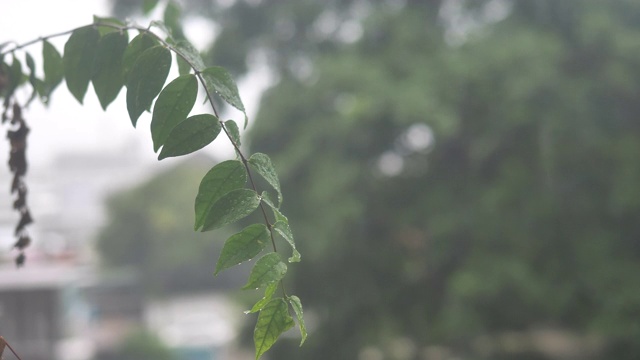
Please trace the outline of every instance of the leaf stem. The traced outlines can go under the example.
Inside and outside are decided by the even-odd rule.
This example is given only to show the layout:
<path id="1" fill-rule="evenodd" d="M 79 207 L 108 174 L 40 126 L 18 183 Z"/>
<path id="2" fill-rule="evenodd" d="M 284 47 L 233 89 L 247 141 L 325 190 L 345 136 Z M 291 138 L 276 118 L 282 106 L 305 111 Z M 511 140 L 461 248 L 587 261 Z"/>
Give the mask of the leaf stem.
<path id="1" fill-rule="evenodd" d="M 0 52 L 0 57 L 1 57 L 7 54 L 13 53 L 16 51 L 42 41 L 48 40 L 48 39 L 62 36 L 67 35 L 80 28 L 75 28 L 73 29 L 62 32 L 42 37 L 37 38 L 24 43 L 15 45 L 13 48 Z"/>

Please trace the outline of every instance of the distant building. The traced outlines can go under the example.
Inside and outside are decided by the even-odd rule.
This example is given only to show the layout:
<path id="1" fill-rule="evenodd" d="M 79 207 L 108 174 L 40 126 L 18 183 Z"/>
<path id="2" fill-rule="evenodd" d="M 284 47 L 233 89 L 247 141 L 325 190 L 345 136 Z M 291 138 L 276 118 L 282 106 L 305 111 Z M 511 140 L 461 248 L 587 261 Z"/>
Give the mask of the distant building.
<path id="1" fill-rule="evenodd" d="M 64 338 L 63 322 L 62 318 L 64 298 L 69 299 L 67 283 L 71 281 L 69 273 L 57 271 L 47 271 L 34 276 L 33 271 L 17 271 L 14 267 L 0 270 L 0 333 L 24 359 L 42 360 L 49 359 L 60 359 L 55 355 L 59 345 Z"/>
<path id="2" fill-rule="evenodd" d="M 148 328 L 153 329 L 160 336 L 161 340 L 171 348 L 180 360 L 208 360 L 241 359 L 234 347 L 238 332 L 241 310 L 225 296 L 218 293 L 211 293 L 207 294 L 193 294 L 182 296 L 176 296 L 165 299 L 149 302 L 145 315 Z"/>
<path id="3" fill-rule="evenodd" d="M 116 344 L 126 335 L 126 330 L 143 325 L 143 301 L 132 276 L 122 276 L 106 278 L 97 276 L 93 269 L 56 265 L 34 265 L 18 270 L 11 265 L 0 269 L 0 333 L 7 340 L 23 359 L 36 360 L 88 360 L 93 358 L 102 348 Z"/>
<path id="4" fill-rule="evenodd" d="M 175 163 L 155 164 L 141 163 L 139 159 L 118 154 L 98 153 L 92 154 L 74 154 L 61 158 L 46 169 L 34 169 L 27 174 L 31 212 L 36 222 L 27 228 L 34 242 L 27 250 L 27 265 L 17 270 L 12 262 L 16 252 L 10 249 L 14 241 L 13 230 L 18 217 L 12 209 L 10 195 L 0 196 L 0 335 L 5 338 L 24 360 L 87 360 L 96 359 L 117 349 L 130 332 L 145 327 L 154 332 L 183 360 L 239 360 L 253 357 L 235 348 L 240 310 L 235 308 L 221 295 L 201 295 L 187 294 L 181 297 L 152 301 L 144 299 L 136 277 L 130 272 L 106 275 L 98 271 L 98 260 L 93 251 L 92 240 L 105 219 L 104 201 L 111 193 L 145 180 L 155 172 Z M 188 161 L 214 163 L 208 156 L 192 156 Z M 10 176 L 0 176 L 0 188 L 9 189 Z"/>

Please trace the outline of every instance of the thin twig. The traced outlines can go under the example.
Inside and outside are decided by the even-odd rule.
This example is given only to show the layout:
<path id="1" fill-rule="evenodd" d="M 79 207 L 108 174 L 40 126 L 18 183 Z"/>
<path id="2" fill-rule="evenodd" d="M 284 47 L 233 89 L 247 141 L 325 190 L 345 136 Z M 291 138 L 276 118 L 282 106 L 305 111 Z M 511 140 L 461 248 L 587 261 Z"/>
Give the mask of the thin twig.
<path id="1" fill-rule="evenodd" d="M 14 52 L 23 48 L 34 44 L 38 42 L 47 40 L 51 38 L 63 36 L 71 33 L 77 29 L 79 28 L 75 28 L 70 30 L 42 37 L 37 38 L 22 44 L 19 44 L 8 50 L 1 52 L 0 53 L 0 57 Z"/>
<path id="2" fill-rule="evenodd" d="M 21 360 L 20 356 L 16 353 L 16 352 L 6 340 L 1 336 L 0 337 L 0 346 L 4 346 L 6 345 L 13 354 L 18 360 Z M 4 347 L 0 347 L 0 356 L 1 356 L 3 348 Z"/>

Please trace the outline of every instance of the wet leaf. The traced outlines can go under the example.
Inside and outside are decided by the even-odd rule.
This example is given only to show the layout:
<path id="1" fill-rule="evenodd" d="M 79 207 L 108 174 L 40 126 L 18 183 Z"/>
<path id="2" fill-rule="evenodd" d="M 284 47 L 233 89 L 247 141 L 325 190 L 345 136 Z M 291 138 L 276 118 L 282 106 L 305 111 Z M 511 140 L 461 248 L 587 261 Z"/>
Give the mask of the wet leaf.
<path id="1" fill-rule="evenodd" d="M 189 74 L 190 73 L 192 68 L 191 67 L 184 59 L 179 56 L 176 56 L 176 57 L 179 73 L 181 75 Z"/>
<path id="2" fill-rule="evenodd" d="M 95 92 L 104 111 L 110 103 L 114 101 L 124 84 L 123 65 L 122 67 L 123 55 L 128 44 L 128 36 L 126 32 L 110 32 L 100 38 L 97 46 L 93 69 L 92 81 Z"/>
<path id="3" fill-rule="evenodd" d="M 228 120 L 224 122 L 224 125 L 228 132 L 231 138 L 231 139 L 236 146 L 240 147 L 241 143 L 240 135 L 238 126 L 237 125 L 234 120 Z"/>
<path id="4" fill-rule="evenodd" d="M 8 78 L 9 84 L 8 84 L 6 93 L 4 94 L 5 98 L 5 108 L 7 105 L 7 101 L 13 94 L 17 88 L 23 81 L 22 64 L 14 55 L 12 63 L 8 70 Z M 5 120 L 3 117 L 3 122 Z"/>
<path id="5" fill-rule="evenodd" d="M 302 304 L 299 298 L 294 295 L 288 297 L 289 302 L 295 313 L 297 318 L 300 331 L 301 335 L 301 339 L 300 346 L 302 346 L 306 339 L 308 334 L 307 333 L 306 326 L 304 321 Z"/>
<path id="6" fill-rule="evenodd" d="M 242 289 L 252 289 L 261 288 L 270 284 L 281 280 L 287 272 L 287 265 L 281 261 L 280 257 L 277 253 L 274 252 L 267 254 L 259 259 L 254 266 L 250 274 L 248 282 Z"/>
<path id="7" fill-rule="evenodd" d="M 54 46 L 44 39 L 42 53 L 43 58 L 44 80 L 44 88 L 43 95 L 48 98 L 49 98 L 54 89 L 59 85 L 63 78 L 64 74 L 64 70 L 62 57 Z"/>
<path id="8" fill-rule="evenodd" d="M 273 225 L 273 229 L 279 234 L 288 242 L 292 249 L 292 256 L 287 260 L 290 262 L 300 262 L 301 256 L 299 252 L 297 251 L 293 236 L 289 226 L 287 222 L 283 221 L 275 221 L 277 222 Z"/>
<path id="9" fill-rule="evenodd" d="M 163 16 L 163 21 L 167 27 L 171 30 L 171 37 L 178 39 L 183 39 L 184 35 L 181 28 L 181 15 L 182 11 L 178 4 L 173 1 L 169 1 L 165 9 Z"/>
<path id="10" fill-rule="evenodd" d="M 240 97 L 236 83 L 226 69 L 217 66 L 215 67 L 211 67 L 204 69 L 201 73 L 205 83 L 208 89 L 217 92 L 225 101 L 245 114 L 245 128 L 246 126 L 246 115 L 244 106 Z"/>
<path id="11" fill-rule="evenodd" d="M 120 32 L 125 33 L 120 29 L 126 26 L 125 24 L 119 20 L 115 18 L 109 17 L 100 17 L 93 15 L 93 22 L 102 37 L 107 34 L 116 32 Z M 97 24 L 106 24 L 112 26 L 101 26 Z"/>
<path id="12" fill-rule="evenodd" d="M 159 29 L 167 35 L 167 39 L 166 39 L 168 43 L 173 43 L 174 41 L 172 37 L 171 36 L 171 30 L 167 27 L 163 21 L 155 20 L 150 23 L 149 27 L 155 27 Z"/>
<path id="13" fill-rule="evenodd" d="M 186 40 L 181 40 L 176 43 L 175 48 L 176 52 L 179 54 L 178 57 L 180 59 L 185 60 L 189 63 L 198 71 L 202 71 L 205 67 L 204 62 L 199 52 Z"/>
<path id="14" fill-rule="evenodd" d="M 215 271 L 216 276 L 221 271 L 251 259 L 261 252 L 265 247 L 269 240 L 269 231 L 264 224 L 254 224 L 245 228 L 240 232 L 233 235 L 227 239 L 221 252 Z"/>
<path id="15" fill-rule="evenodd" d="M 219 120 L 214 116 L 210 114 L 201 114 L 192 116 L 181 122 L 170 132 L 160 153 L 158 159 L 161 160 L 165 158 L 185 155 L 201 149 L 213 141 L 217 137 L 221 130 L 221 126 Z"/>
<path id="16" fill-rule="evenodd" d="M 63 58 L 64 76 L 69 90 L 76 99 L 82 104 L 92 75 L 93 66 L 97 45 L 100 35 L 98 31 L 92 25 L 76 29 L 71 35 L 65 45 Z"/>
<path id="17" fill-rule="evenodd" d="M 155 152 L 164 144 L 170 133 L 177 125 L 185 120 L 192 109 L 197 97 L 198 85 L 195 75 L 183 75 L 175 79 L 164 88 L 159 95 L 154 106 L 152 120 L 150 125 Z"/>
<path id="18" fill-rule="evenodd" d="M 33 101 L 38 93 L 38 85 L 36 75 L 36 69 L 35 62 L 32 56 L 28 53 L 25 54 L 27 67 L 29 68 L 29 74 L 28 78 L 33 90 L 32 89 L 32 94 L 26 104 L 28 104 L 27 105 Z"/>
<path id="19" fill-rule="evenodd" d="M 195 203 L 195 221 L 194 230 L 200 229 L 203 225 L 210 208 L 214 203 L 224 195 L 233 190 L 243 188 L 247 180 L 247 174 L 242 162 L 235 160 L 228 160 L 218 164 L 208 171 L 201 181 Z"/>
<path id="20" fill-rule="evenodd" d="M 288 311 L 288 304 L 281 298 L 272 299 L 260 312 L 254 331 L 254 341 L 256 352 L 256 359 L 258 359 L 276 342 L 280 335 L 295 325 L 293 320 Z"/>
<path id="21" fill-rule="evenodd" d="M 254 305 L 249 311 L 245 311 L 245 313 L 254 313 L 262 310 L 271 299 L 275 293 L 276 289 L 277 291 L 278 284 L 279 283 L 275 282 L 268 285 L 265 290 L 265 295 L 257 302 Z"/>
<path id="22" fill-rule="evenodd" d="M 140 55 L 146 50 L 158 45 L 157 40 L 151 36 L 145 33 L 141 33 L 132 39 L 125 51 L 123 57 L 123 75 L 126 83 L 128 79 L 128 76 L 134 64 Z"/>
<path id="23" fill-rule="evenodd" d="M 260 153 L 255 153 L 248 160 L 250 165 L 277 191 L 278 197 L 278 204 L 282 204 L 282 195 L 279 181 L 278 176 L 272 163 L 270 159 L 266 154 Z"/>
<path id="24" fill-rule="evenodd" d="M 150 13 L 156 6 L 157 5 L 159 0 L 144 0 L 143 5 L 143 13 L 146 15 Z"/>
<path id="25" fill-rule="evenodd" d="M 264 191 L 263 191 L 261 195 L 261 200 L 271 208 L 275 217 L 276 221 L 281 221 L 285 223 L 286 224 L 288 224 L 288 218 L 282 214 L 278 208 L 275 205 L 271 199 L 268 192 Z"/>
<path id="26" fill-rule="evenodd" d="M 230 191 L 213 204 L 209 210 L 205 218 L 202 231 L 209 231 L 237 221 L 249 215 L 259 206 L 260 200 L 255 191 L 243 188 Z"/>
<path id="27" fill-rule="evenodd" d="M 138 58 L 134 64 L 128 77 L 127 86 L 127 109 L 134 127 L 135 127 L 139 117 L 145 110 L 150 108 L 154 98 L 157 96 L 162 89 L 168 75 L 171 63 L 171 55 L 169 50 L 162 46 L 155 46 L 144 51 Z"/>

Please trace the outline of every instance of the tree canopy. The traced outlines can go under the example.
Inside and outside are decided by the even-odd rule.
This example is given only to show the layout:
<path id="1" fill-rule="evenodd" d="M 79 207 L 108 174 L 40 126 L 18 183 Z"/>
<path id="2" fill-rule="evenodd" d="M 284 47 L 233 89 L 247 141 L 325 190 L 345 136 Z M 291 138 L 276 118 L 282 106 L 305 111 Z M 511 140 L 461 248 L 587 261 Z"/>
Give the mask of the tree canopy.
<path id="1" fill-rule="evenodd" d="M 545 346 L 533 344 L 532 333 L 539 329 L 566 331 L 574 336 L 570 354 L 632 360 L 640 354 L 638 316 L 640 305 L 640 228 L 637 220 L 640 208 L 640 125 L 638 121 L 640 88 L 640 6 L 634 1 L 543 1 L 532 2 L 378 1 L 325 1 L 234 2 L 226 7 L 189 4 L 184 10 L 214 13 L 222 29 L 209 55 L 242 74 L 255 51 L 264 51 L 279 81 L 265 93 L 249 140 L 253 150 L 268 152 L 279 170 L 288 203 L 283 207 L 289 214 L 306 261 L 296 269 L 292 286 L 305 301 L 315 321 L 308 345 L 299 349 L 284 343 L 274 348 L 275 358 L 354 359 L 372 354 L 395 359 L 435 358 L 436 354 L 474 359 L 548 359 L 562 357 Z M 529 334 L 513 350 L 506 345 L 509 334 Z"/>

